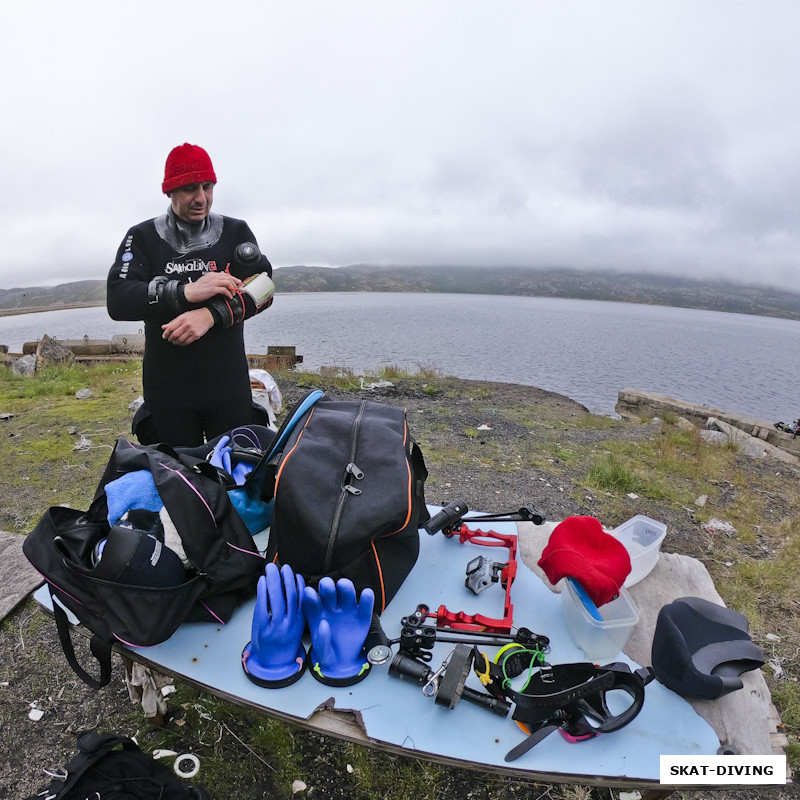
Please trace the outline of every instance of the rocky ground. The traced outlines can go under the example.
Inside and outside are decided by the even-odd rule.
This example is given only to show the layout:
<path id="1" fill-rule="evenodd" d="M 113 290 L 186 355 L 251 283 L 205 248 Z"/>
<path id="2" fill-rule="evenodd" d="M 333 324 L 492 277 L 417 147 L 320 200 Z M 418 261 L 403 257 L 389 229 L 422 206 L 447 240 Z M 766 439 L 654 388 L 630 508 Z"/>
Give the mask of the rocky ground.
<path id="1" fill-rule="evenodd" d="M 650 422 L 620 423 L 592 417 L 583 407 L 569 399 L 530 387 L 439 379 L 433 388 L 420 379 L 351 393 L 407 407 L 411 431 L 423 448 L 430 473 L 426 491 L 428 502 L 439 505 L 461 496 L 474 509 L 497 513 L 531 503 L 551 520 L 575 514 L 597 515 L 605 524 L 616 525 L 637 513 L 647 514 L 668 524 L 670 549 L 701 558 L 708 556 L 709 538 L 701 534 L 692 510 L 666 502 L 637 498 L 610 505 L 603 495 L 585 488 L 585 461 L 574 458 L 574 453 L 601 450 L 608 441 L 653 439 L 661 427 Z M 52 623 L 28 601 L 16 609 L 3 623 L 0 640 L 0 797 L 23 798 L 46 785 L 43 769 L 60 766 L 73 749 L 76 732 L 94 727 L 148 737 L 142 718 L 133 715 L 119 664 L 112 684 L 97 693 L 89 689 L 67 668 Z M 337 744 L 297 731 L 294 745 L 304 754 L 302 779 L 309 788 L 307 795 L 319 798 L 352 797 L 350 777 L 321 753 Z M 451 769 L 441 780 L 441 800 L 555 796 L 551 787 L 532 787 L 512 782 L 495 784 L 471 773 Z M 229 796 L 249 799 L 286 796 L 271 781 L 268 769 L 249 785 L 232 787 Z M 784 799 L 800 797 L 791 786 L 766 792 L 728 791 L 713 794 L 719 798 L 771 797 Z M 211 745 L 187 725 L 174 731 L 186 748 L 203 755 L 203 748 Z M 220 727 L 220 738 L 231 745 L 231 759 L 249 757 L 236 743 L 237 725 L 248 724 L 240 719 L 226 724 L 230 736 Z M 751 461 L 742 464 L 756 482 L 776 471 L 774 463 Z M 303 386 L 281 385 L 286 406 L 304 391 Z M 45 712 L 37 723 L 28 718 L 31 703 Z M 787 513 L 779 492 L 774 499 L 774 514 Z M 97 476 L 84 476 L 89 498 Z M 581 800 L 590 794 L 576 787 L 569 796 Z M 594 797 L 609 796 L 605 789 L 594 791 Z M 13 506 L 14 498 L 4 498 L 3 506 Z M 797 473 L 786 478 L 796 484 Z"/>

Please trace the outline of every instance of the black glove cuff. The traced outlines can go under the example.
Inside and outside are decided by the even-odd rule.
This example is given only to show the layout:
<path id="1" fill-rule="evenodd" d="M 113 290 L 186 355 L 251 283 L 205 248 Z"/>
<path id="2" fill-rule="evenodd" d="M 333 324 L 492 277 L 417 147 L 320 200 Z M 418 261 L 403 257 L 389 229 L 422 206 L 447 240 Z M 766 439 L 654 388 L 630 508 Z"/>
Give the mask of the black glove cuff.
<path id="1" fill-rule="evenodd" d="M 211 312 L 214 319 L 214 323 L 215 327 L 224 328 L 229 328 L 244 319 L 245 313 L 244 302 L 240 293 L 236 292 L 233 298 L 228 299 L 221 296 L 217 296 L 208 303 L 207 307 Z"/>
<path id="2" fill-rule="evenodd" d="M 150 305 L 162 303 L 166 306 L 169 312 L 175 315 L 180 314 L 189 307 L 185 298 L 185 287 L 176 280 L 171 280 L 163 276 L 156 276 L 148 285 L 148 301 Z"/>
<path id="3" fill-rule="evenodd" d="M 185 300 L 184 287 L 176 280 L 170 280 L 164 286 L 164 300 L 171 311 L 178 315 L 189 308 Z"/>

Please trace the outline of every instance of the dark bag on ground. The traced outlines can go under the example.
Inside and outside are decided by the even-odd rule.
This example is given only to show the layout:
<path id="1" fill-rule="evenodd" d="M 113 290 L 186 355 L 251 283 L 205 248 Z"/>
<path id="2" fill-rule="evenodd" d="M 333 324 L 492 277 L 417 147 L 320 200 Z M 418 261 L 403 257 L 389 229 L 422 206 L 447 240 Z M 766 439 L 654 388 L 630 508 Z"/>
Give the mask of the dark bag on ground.
<path id="1" fill-rule="evenodd" d="M 423 493 L 427 472 L 421 450 L 409 433 L 405 409 L 369 401 L 334 400 L 317 392 L 306 397 L 288 417 L 276 437 L 277 452 L 271 457 L 272 473 L 265 479 L 264 494 L 268 495 L 274 474 L 274 507 L 266 559 L 289 565 L 312 586 L 325 576 L 351 579 L 359 592 L 369 586 L 375 593 L 375 612 L 382 613 L 416 562 L 419 551 L 419 528 L 429 517 Z"/>
<path id="2" fill-rule="evenodd" d="M 129 738 L 112 733 L 102 734 L 95 731 L 84 731 L 77 736 L 79 751 L 64 767 L 53 772 L 57 775 L 39 794 L 30 796 L 27 800 L 85 800 L 97 797 L 106 800 L 205 800 L 209 798 L 204 789 L 188 785 L 168 767 L 145 753 Z"/>
<path id="3" fill-rule="evenodd" d="M 89 685 L 98 689 L 110 680 L 112 644 L 117 641 L 134 646 L 150 646 L 167 640 L 184 620 L 227 622 L 240 603 L 252 595 L 265 563 L 243 521 L 236 512 L 216 468 L 203 459 L 163 445 L 141 446 L 120 438 L 116 445 L 88 512 L 57 506 L 49 509 L 22 545 L 25 555 L 46 580 L 53 600 L 54 615 L 64 652 L 74 671 Z M 124 521 L 109 525 L 106 487 L 113 479 L 149 471 L 166 515 L 143 508 L 132 510 Z M 97 679 L 78 664 L 70 637 L 70 625 L 64 609 L 69 611 L 92 633 L 91 650 L 101 669 Z M 178 538 L 183 560 L 164 543 L 168 524 Z"/>

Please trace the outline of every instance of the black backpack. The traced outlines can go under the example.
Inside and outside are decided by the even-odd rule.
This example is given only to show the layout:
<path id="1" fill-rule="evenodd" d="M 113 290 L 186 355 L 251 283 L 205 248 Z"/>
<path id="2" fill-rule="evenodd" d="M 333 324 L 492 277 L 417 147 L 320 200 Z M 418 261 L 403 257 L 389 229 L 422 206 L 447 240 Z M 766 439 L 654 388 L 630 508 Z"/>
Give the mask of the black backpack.
<path id="1" fill-rule="evenodd" d="M 240 602 L 253 595 L 265 562 L 244 522 L 237 513 L 216 469 L 205 460 L 163 445 L 142 446 L 120 438 L 116 444 L 89 510 L 85 512 L 59 506 L 51 507 L 23 543 L 24 554 L 46 580 L 53 600 L 53 609 L 59 635 L 66 657 L 75 672 L 89 685 L 98 689 L 110 681 L 112 644 L 116 641 L 135 646 L 155 645 L 168 639 L 185 620 L 227 622 Z M 99 543 L 109 536 L 108 505 L 104 487 L 113 479 L 137 470 L 148 470 L 181 540 L 189 565 L 180 582 L 165 586 L 135 584 L 125 578 L 111 579 L 99 576 L 96 554 Z M 68 610 L 92 633 L 91 650 L 101 669 L 97 680 L 78 664 L 70 637 L 70 625 L 64 609 Z"/>
<path id="2" fill-rule="evenodd" d="M 381 614 L 415 564 L 419 551 L 419 529 L 429 518 L 423 491 L 427 473 L 422 452 L 409 433 L 405 409 L 365 400 L 333 400 L 318 390 L 306 396 L 288 417 L 276 437 L 275 451 L 269 460 L 271 470 L 263 488 L 266 497 L 272 488 L 274 507 L 266 557 L 280 564 L 288 564 L 312 586 L 325 576 L 351 579 L 359 592 L 369 586 L 375 593 L 375 612 Z"/>
<path id="3" fill-rule="evenodd" d="M 112 733 L 102 734 L 95 731 L 84 731 L 77 736 L 79 752 L 61 769 L 51 772 L 55 777 L 45 789 L 26 800 L 84 800 L 97 797 L 107 800 L 209 800 L 204 789 L 186 784 L 168 767 L 146 754 L 129 738 Z"/>

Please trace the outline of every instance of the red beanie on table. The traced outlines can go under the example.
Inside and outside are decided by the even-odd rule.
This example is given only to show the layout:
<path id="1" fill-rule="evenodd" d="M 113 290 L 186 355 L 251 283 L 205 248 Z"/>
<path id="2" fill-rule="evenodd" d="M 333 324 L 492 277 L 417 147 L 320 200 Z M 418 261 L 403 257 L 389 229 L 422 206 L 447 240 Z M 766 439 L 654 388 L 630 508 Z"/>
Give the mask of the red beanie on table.
<path id="1" fill-rule="evenodd" d="M 586 516 L 573 516 L 567 518 L 555 527 L 538 563 L 551 583 L 556 584 L 561 578 L 571 577 L 577 580 L 598 607 L 609 602 L 615 598 L 631 570 L 630 556 L 624 545 L 612 535 L 604 531 L 597 518 Z"/>

